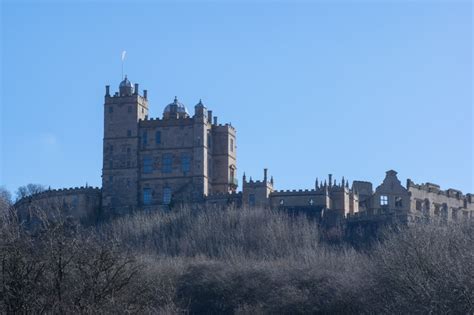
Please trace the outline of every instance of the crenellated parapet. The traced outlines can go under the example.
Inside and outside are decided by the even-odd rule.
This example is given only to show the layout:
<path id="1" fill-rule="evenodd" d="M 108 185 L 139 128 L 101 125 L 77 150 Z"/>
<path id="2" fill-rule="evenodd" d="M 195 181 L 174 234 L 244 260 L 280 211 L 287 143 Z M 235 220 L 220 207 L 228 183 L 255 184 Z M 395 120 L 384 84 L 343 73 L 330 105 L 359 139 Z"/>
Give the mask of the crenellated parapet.
<path id="1" fill-rule="evenodd" d="M 21 205 L 25 202 L 30 202 L 36 200 L 47 198 L 51 198 L 63 196 L 83 194 L 94 195 L 101 195 L 101 188 L 97 187 L 85 186 L 81 186 L 79 187 L 62 188 L 56 189 L 50 189 L 50 188 L 38 193 L 22 198 L 15 203 L 15 206 Z"/>
<path id="2" fill-rule="evenodd" d="M 54 209 L 59 210 L 65 214 L 79 220 L 95 220 L 99 216 L 101 208 L 101 203 L 102 189 L 95 187 L 81 186 L 83 187 L 79 187 L 56 189 L 49 189 L 33 195 L 25 197 L 16 202 L 14 206 L 20 218 L 24 220 L 28 221 L 31 216 L 31 210 L 37 210 L 47 211 L 51 214 L 54 213 Z"/>
<path id="3" fill-rule="evenodd" d="M 302 196 L 306 195 L 323 194 L 324 192 L 320 190 L 310 189 L 302 189 L 298 190 L 276 190 L 271 193 L 271 196 L 277 197 L 278 196 L 291 196 L 302 195 Z"/>

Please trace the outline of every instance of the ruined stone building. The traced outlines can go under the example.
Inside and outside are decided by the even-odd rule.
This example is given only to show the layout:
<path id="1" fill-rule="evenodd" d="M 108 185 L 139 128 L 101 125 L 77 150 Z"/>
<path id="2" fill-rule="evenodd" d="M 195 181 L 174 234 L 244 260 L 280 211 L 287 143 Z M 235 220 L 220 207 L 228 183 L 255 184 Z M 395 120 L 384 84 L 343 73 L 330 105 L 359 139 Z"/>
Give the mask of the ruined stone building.
<path id="1" fill-rule="evenodd" d="M 243 175 L 240 192 L 237 177 L 236 129 L 230 124 L 219 124 L 216 116 L 200 101 L 195 105 L 193 114 L 176 98 L 164 108 L 162 118 L 149 118 L 149 106 L 146 89 L 140 94 L 138 83 L 133 85 L 126 77 L 120 84 L 117 92 L 111 94 L 110 87 L 106 86 L 104 106 L 104 118 L 102 188 L 78 187 L 70 189 L 51 190 L 20 200 L 16 207 L 24 210 L 35 205 L 53 203 L 67 206 L 71 214 L 79 218 L 94 215 L 118 215 L 138 211 L 157 211 L 188 204 L 220 207 L 224 206 L 247 207 L 265 207 L 305 213 L 331 225 L 346 223 L 354 227 L 373 222 L 400 222 L 408 224 L 433 220 L 445 222 L 474 219 L 474 195 L 462 193 L 455 189 L 441 190 L 439 186 L 429 183 L 418 185 L 408 180 L 406 186 L 401 185 L 394 170 L 387 171 L 383 183 L 374 189 L 371 182 L 355 181 L 351 183 L 343 178 L 338 182 L 329 175 L 327 179 L 315 182 L 314 187 L 302 190 L 275 190 L 273 179 L 265 168 L 262 180 L 254 180 Z"/>

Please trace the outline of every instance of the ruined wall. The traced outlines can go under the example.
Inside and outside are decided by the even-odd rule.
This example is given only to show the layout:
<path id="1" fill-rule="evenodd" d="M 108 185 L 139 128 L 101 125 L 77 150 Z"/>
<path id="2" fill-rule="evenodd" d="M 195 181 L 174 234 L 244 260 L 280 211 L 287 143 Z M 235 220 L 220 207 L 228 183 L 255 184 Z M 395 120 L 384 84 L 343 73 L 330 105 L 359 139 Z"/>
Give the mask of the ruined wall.
<path id="1" fill-rule="evenodd" d="M 410 180 L 407 180 L 407 186 L 408 190 L 411 194 L 411 198 L 410 209 L 414 216 L 419 220 L 423 220 L 430 219 L 446 221 L 450 222 L 470 219 L 474 218 L 474 199 L 472 194 L 463 195 L 461 191 L 453 189 L 441 190 L 439 185 L 427 183 L 417 185 Z"/>

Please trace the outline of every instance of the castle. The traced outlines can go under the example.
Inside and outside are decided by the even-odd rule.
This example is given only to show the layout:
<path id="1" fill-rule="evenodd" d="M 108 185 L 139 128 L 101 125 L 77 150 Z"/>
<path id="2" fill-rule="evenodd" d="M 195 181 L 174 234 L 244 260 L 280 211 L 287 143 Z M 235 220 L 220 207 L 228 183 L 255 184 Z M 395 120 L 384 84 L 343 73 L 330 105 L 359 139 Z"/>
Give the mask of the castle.
<path id="1" fill-rule="evenodd" d="M 355 181 L 351 184 L 343 178 L 338 182 L 330 175 L 323 181 L 315 181 L 314 187 L 304 190 L 275 190 L 273 177 L 269 178 L 267 169 L 263 170 L 263 180 L 254 180 L 243 175 L 242 188 L 238 193 L 236 131 L 232 124 L 218 124 L 218 119 L 200 100 L 194 107 L 194 113 L 192 117 L 184 104 L 180 103 L 176 97 L 164 109 L 162 118 L 148 118 L 149 107 L 146 89 L 140 94 L 138 84 L 132 84 L 126 76 L 119 86 L 119 90 L 112 95 L 109 86 L 105 88 L 102 188 L 82 187 L 45 191 L 18 201 L 16 205 L 20 212 L 27 213 L 29 208 L 38 206 L 59 205 L 72 216 L 80 219 L 89 217 L 121 215 L 137 211 L 151 211 L 171 208 L 182 205 L 193 204 L 220 207 L 231 205 L 237 207 L 266 207 L 294 212 L 303 212 L 331 226 L 346 223 L 353 228 L 380 222 L 399 222 L 407 224 L 434 220 L 445 222 L 474 219 L 474 194 L 466 194 L 454 189 L 443 190 L 437 185 L 429 183 L 418 185 L 409 180 L 404 187 L 397 178 L 397 172 L 389 169 L 383 182 L 374 190 L 371 182 Z"/>

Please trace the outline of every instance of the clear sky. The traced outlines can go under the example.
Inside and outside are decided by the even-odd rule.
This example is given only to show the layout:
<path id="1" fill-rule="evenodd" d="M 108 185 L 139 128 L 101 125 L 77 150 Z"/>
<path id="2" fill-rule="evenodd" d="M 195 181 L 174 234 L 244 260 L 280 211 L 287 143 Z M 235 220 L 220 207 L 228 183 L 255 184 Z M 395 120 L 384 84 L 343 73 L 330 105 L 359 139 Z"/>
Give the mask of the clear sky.
<path id="1" fill-rule="evenodd" d="M 108 83 L 115 92 L 121 79 L 120 51 L 127 50 L 125 70 L 131 80 L 149 91 L 152 117 L 161 116 L 163 108 L 177 96 L 192 112 L 199 99 L 219 117 L 219 122 L 230 122 L 237 128 L 238 174 L 262 178 L 264 166 L 274 178 L 277 189 L 312 189 L 316 177 L 326 177 L 330 172 L 339 180 L 343 176 L 350 180 L 369 180 L 377 187 L 388 169 L 397 170 L 404 185 L 407 177 L 418 183 L 431 182 L 473 193 L 473 122 L 472 1 L 295 1 L 149 2 L 131 1 L 31 2 L 7 0 L 2 2 L 1 24 L 1 157 L 0 183 L 12 191 L 27 183 L 40 183 L 55 188 L 88 185 L 100 186 L 103 127 L 103 97 Z"/>

